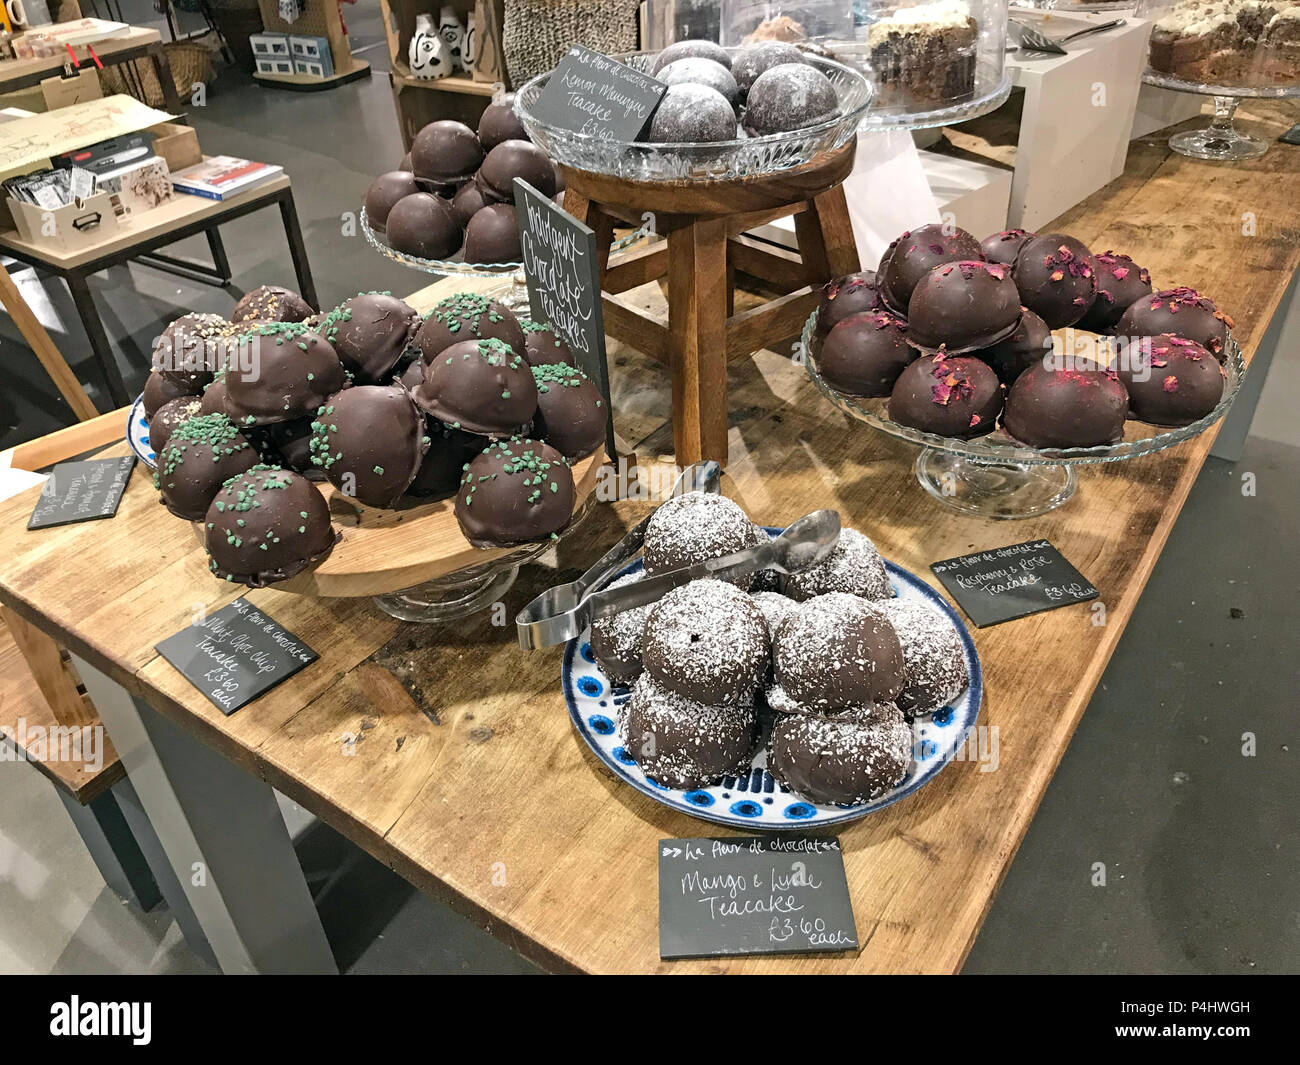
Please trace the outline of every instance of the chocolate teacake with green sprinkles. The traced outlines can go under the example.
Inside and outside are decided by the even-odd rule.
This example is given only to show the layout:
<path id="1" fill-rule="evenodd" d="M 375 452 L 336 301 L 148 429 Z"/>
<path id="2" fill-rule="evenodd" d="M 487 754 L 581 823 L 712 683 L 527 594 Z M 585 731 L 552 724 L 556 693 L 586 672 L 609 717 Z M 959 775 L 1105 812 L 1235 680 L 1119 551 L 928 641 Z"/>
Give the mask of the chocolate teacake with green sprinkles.
<path id="1" fill-rule="evenodd" d="M 537 410 L 538 394 L 531 370 L 521 355 L 498 339 L 468 339 L 448 347 L 426 365 L 423 379 L 411 393 L 420 408 L 450 427 L 488 436 L 510 436 L 529 425 Z"/>
<path id="2" fill-rule="evenodd" d="M 552 446 L 534 439 L 516 438 L 492 444 L 465 467 L 455 505 L 455 514 L 463 533 L 473 546 L 486 549 L 556 538 L 571 520 L 575 502 L 575 487 L 568 461 Z"/>
<path id="3" fill-rule="evenodd" d="M 544 439 L 571 460 L 586 456 L 597 450 L 605 440 L 606 410 L 601 394 L 594 384 L 580 369 L 564 364 L 550 364 L 531 367 L 537 390 L 538 410 L 533 422 L 534 434 Z"/>
<path id="4" fill-rule="evenodd" d="M 331 526 L 328 504 L 318 488 L 300 474 L 278 467 L 260 464 L 224 482 L 211 504 L 205 518 L 205 543 L 209 556 L 209 569 L 219 578 L 257 588 L 290 578 L 327 558 L 340 537 Z"/>
<path id="5" fill-rule="evenodd" d="M 252 322 L 302 322 L 317 312 L 297 293 L 284 287 L 272 285 L 262 285 L 244 295 L 237 303 L 229 318 L 234 323 Z"/>
<path id="6" fill-rule="evenodd" d="M 157 410 L 149 419 L 149 445 L 156 455 L 162 451 L 174 430 L 186 419 L 202 412 L 200 398 L 193 396 L 184 396 L 170 401 Z"/>
<path id="7" fill-rule="evenodd" d="M 311 443 L 314 433 L 313 426 L 316 420 L 314 415 L 285 422 L 276 423 L 261 430 L 260 434 L 264 439 L 263 454 L 271 456 L 267 461 L 305 475 L 311 480 L 322 481 L 326 479 L 323 470 L 312 463 Z"/>
<path id="8" fill-rule="evenodd" d="M 401 385 L 358 385 L 332 396 L 318 411 L 312 424 L 311 461 L 341 493 L 369 506 L 386 508 L 394 506 L 412 482 L 430 445 L 424 416 Z"/>
<path id="9" fill-rule="evenodd" d="M 158 458 L 154 484 L 160 490 L 160 501 L 176 516 L 189 521 L 203 521 L 210 503 L 227 480 L 244 472 L 259 461 L 258 452 L 225 414 L 214 414 L 192 416 L 176 427 Z"/>
<path id="10" fill-rule="evenodd" d="M 198 394 L 212 378 L 214 372 L 226 364 L 226 348 L 244 329 L 215 314 L 194 312 L 177 318 L 167 326 L 155 342 L 152 353 L 152 364 L 155 372 L 180 385 L 190 386 L 193 394 Z"/>
<path id="11" fill-rule="evenodd" d="M 561 363 L 571 365 L 577 365 L 572 352 L 566 342 L 557 336 L 549 324 L 541 323 L 528 319 L 520 319 L 519 323 L 524 333 L 525 340 L 524 357 L 531 366 L 536 366 Z"/>
<path id="12" fill-rule="evenodd" d="M 177 381 L 171 376 L 156 371 L 149 374 L 146 380 L 142 398 L 146 417 L 151 418 L 157 410 L 172 400 L 187 396 L 196 396 L 204 393 L 205 385 L 195 381 Z"/>
<path id="13" fill-rule="evenodd" d="M 325 317 L 321 331 L 357 384 L 389 384 L 402 355 L 413 340 L 421 321 L 417 311 L 388 292 L 372 292 L 357 295 L 345 301 Z"/>
<path id="14" fill-rule="evenodd" d="M 226 375 L 226 411 L 239 426 L 266 425 L 314 414 L 327 398 L 346 386 L 349 379 L 332 345 L 317 332 L 301 324 L 274 324 L 257 328 L 249 335 L 247 348 Z"/>
<path id="15" fill-rule="evenodd" d="M 406 494 L 410 499 L 427 500 L 446 497 L 456 493 L 466 464 L 479 454 L 489 442 L 485 438 L 446 426 L 432 418 L 425 417 L 426 433 L 430 439 L 430 446 L 424 456 L 419 469 Z"/>
<path id="16" fill-rule="evenodd" d="M 439 302 L 420 327 L 416 336 L 416 342 L 426 363 L 430 362 L 446 348 L 456 343 L 474 339 L 497 339 L 509 346 L 516 354 L 523 355 L 525 350 L 525 337 L 517 319 L 503 304 L 477 293 L 457 293 Z"/>

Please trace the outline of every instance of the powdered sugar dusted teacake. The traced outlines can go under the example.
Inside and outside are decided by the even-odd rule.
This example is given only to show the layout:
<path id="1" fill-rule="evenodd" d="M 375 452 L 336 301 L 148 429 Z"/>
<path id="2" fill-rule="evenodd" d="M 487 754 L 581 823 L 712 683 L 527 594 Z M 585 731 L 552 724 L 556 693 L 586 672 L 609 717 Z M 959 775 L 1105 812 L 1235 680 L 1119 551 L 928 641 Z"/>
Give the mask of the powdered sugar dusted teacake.
<path id="1" fill-rule="evenodd" d="M 944 706 L 967 686 L 969 679 L 962 642 L 950 618 L 920 602 L 895 599 L 878 604 L 892 624 L 901 645 L 904 659 L 905 685 L 895 701 L 907 717 L 930 713 Z"/>
<path id="2" fill-rule="evenodd" d="M 884 562 L 873 542 L 866 536 L 856 530 L 846 528 L 841 530 L 838 543 L 825 561 L 801 573 L 788 575 L 783 579 L 784 593 L 796 600 L 802 601 L 833 592 L 844 592 L 870 600 L 890 598 L 892 594 Z"/>
<path id="3" fill-rule="evenodd" d="M 655 604 L 647 604 L 595 619 L 591 627 L 591 647 L 599 665 L 613 683 L 619 685 L 629 685 L 643 672 L 642 655 L 642 641 L 645 623 Z M 643 579 L 643 573 L 630 573 L 618 578 L 609 585 L 610 589 L 627 586 Z"/>
<path id="4" fill-rule="evenodd" d="M 654 511 L 646 530 L 643 553 L 645 570 L 651 576 L 748 549 L 756 542 L 754 525 L 739 505 L 725 497 L 709 493 L 692 492 L 666 501 Z M 745 577 L 734 582 L 747 589 L 753 578 Z"/>
<path id="5" fill-rule="evenodd" d="M 771 773 L 786 786 L 813 802 L 848 805 L 871 801 L 904 780 L 912 760 L 913 735 L 900 710 L 890 702 L 870 707 L 871 712 L 856 718 L 846 715 L 827 717 L 812 715 L 780 715 L 773 729 L 768 762 Z"/>

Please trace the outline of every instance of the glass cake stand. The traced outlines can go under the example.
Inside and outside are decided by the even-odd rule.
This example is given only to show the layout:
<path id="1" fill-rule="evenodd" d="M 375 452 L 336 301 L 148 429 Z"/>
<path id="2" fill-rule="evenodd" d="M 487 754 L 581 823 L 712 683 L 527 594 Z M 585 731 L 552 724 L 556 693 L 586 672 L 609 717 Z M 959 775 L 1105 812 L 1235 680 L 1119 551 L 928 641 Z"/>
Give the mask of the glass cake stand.
<path id="1" fill-rule="evenodd" d="M 930 495 L 952 509 L 980 518 L 1011 519 L 1035 517 L 1067 503 L 1077 489 L 1076 466 L 1120 461 L 1159 452 L 1196 437 L 1224 417 L 1240 389 L 1246 371 L 1240 347 L 1230 333 L 1226 341 L 1223 366 L 1227 374 L 1222 399 L 1208 415 L 1184 427 L 1161 427 L 1128 420 L 1124 439 L 1118 444 L 1083 448 L 1032 448 L 1014 441 L 1001 429 L 974 440 L 960 440 L 923 432 L 892 421 L 887 414 L 888 399 L 849 397 L 837 391 L 822 377 L 815 363 L 820 347 L 815 312 L 808 318 L 799 345 L 808 375 L 820 392 L 842 412 L 891 436 L 922 447 L 913 467 L 919 483 Z"/>
<path id="2" fill-rule="evenodd" d="M 502 288 L 487 290 L 485 294 L 497 300 L 511 310 L 526 312 L 530 305 L 523 263 L 473 264 L 460 259 L 442 260 L 427 259 L 401 252 L 391 247 L 380 234 L 370 226 L 364 206 L 360 210 L 361 230 L 370 246 L 390 260 L 412 269 L 439 276 L 502 280 Z M 644 237 L 651 235 L 650 222 L 617 240 L 611 245 L 611 254 L 621 251 Z"/>
<path id="3" fill-rule="evenodd" d="M 624 180 L 646 182 L 732 181 L 756 178 L 801 166 L 850 142 L 871 105 L 874 91 L 864 75 L 850 66 L 810 53 L 807 61 L 830 79 L 838 97 L 839 111 L 831 118 L 800 130 L 760 136 L 743 136 L 730 140 L 708 143 L 660 143 L 609 139 L 553 126 L 537 116 L 534 107 L 550 79 L 550 72 L 534 77 L 516 92 L 515 110 L 532 140 L 560 165 Z M 639 71 L 647 74 L 658 52 L 638 52 L 611 57 Z"/>
<path id="4" fill-rule="evenodd" d="M 1009 98 L 1012 87 L 1009 74 L 1000 68 L 995 74 L 990 71 L 977 73 L 976 88 L 970 97 L 941 108 L 923 111 L 910 110 L 902 105 L 874 108 L 864 117 L 859 126 L 860 132 L 875 132 L 891 130 L 919 130 L 947 126 L 976 118 L 998 108 Z"/>
<path id="5" fill-rule="evenodd" d="M 1235 112 L 1243 98 L 1283 99 L 1300 97 L 1300 84 L 1252 87 L 1244 86 L 1224 86 L 1192 82 L 1147 68 L 1142 77 L 1143 82 L 1160 88 L 1214 98 L 1215 114 L 1209 125 L 1203 128 L 1175 134 L 1169 138 L 1169 146 L 1179 154 L 1204 160 L 1230 162 L 1259 157 L 1268 152 L 1269 142 L 1240 131 L 1234 124 Z"/>

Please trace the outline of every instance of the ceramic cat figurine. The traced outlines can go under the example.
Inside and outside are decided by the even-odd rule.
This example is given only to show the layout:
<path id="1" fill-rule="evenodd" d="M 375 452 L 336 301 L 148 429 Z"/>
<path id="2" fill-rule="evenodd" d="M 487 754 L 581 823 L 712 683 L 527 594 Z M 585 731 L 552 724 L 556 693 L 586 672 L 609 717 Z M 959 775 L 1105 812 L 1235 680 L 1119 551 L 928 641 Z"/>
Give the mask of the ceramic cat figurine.
<path id="1" fill-rule="evenodd" d="M 441 9 L 439 17 L 438 32 L 450 53 L 453 65 L 457 71 L 465 72 L 470 69 L 466 56 L 466 30 L 459 20 L 453 7 L 445 4 Z"/>
<path id="2" fill-rule="evenodd" d="M 451 52 L 435 27 L 431 14 L 416 15 L 416 28 L 408 50 L 409 65 L 413 76 L 422 79 L 436 79 L 449 76 L 455 71 Z"/>

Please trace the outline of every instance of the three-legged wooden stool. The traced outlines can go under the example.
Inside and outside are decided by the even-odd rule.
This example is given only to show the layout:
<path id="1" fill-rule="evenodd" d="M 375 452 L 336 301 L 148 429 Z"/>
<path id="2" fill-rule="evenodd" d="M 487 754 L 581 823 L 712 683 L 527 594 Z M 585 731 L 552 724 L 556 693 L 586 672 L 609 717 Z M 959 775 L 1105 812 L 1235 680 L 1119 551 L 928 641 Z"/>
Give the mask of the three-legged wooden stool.
<path id="1" fill-rule="evenodd" d="M 671 366 L 675 456 L 682 466 L 705 459 L 727 462 L 727 363 L 748 356 L 767 345 L 799 333 L 818 300 L 818 288 L 828 280 L 860 269 L 842 183 L 852 169 L 856 142 L 852 142 L 804 166 L 753 179 L 682 183 L 629 181 L 564 167 L 566 211 L 594 230 L 601 259 L 604 323 L 607 334 Z M 668 324 L 618 301 L 617 294 L 668 275 Z M 668 241 L 608 259 L 616 223 L 641 225 L 653 214 L 653 229 Z M 734 308 L 735 272 L 751 274 L 787 294 L 737 315 Z M 799 255 L 745 237 L 747 231 L 789 215 L 794 215 Z"/>

